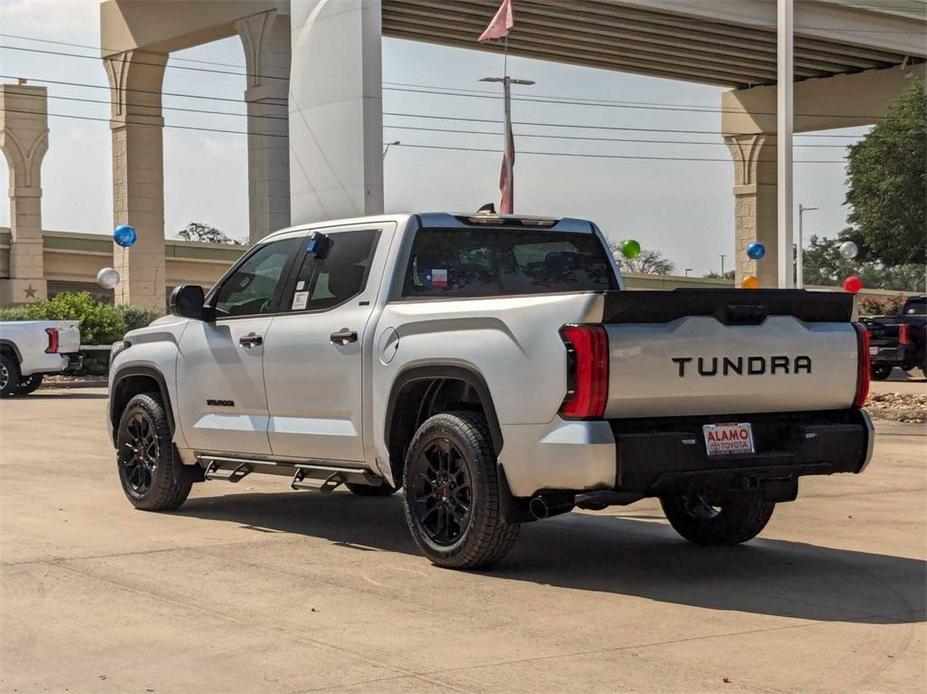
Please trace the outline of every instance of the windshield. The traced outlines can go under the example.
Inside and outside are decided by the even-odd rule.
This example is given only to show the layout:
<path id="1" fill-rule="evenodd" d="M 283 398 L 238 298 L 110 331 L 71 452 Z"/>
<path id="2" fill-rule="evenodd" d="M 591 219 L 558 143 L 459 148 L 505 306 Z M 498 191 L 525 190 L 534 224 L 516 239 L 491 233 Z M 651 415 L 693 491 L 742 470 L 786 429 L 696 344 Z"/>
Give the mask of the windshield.
<path id="1" fill-rule="evenodd" d="M 619 288 L 605 249 L 593 233 L 560 232 L 532 229 L 426 229 L 417 231 L 404 280 L 403 297 L 463 297 L 496 296 L 562 292 L 599 291 Z"/>

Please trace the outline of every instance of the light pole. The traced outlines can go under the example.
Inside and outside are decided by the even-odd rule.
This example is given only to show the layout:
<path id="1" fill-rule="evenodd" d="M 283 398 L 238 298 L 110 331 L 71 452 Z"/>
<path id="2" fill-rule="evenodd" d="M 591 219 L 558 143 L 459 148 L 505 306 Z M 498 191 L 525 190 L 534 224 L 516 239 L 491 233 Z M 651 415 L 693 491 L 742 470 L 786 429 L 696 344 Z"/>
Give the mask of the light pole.
<path id="1" fill-rule="evenodd" d="M 691 268 L 685 268 L 685 277 L 688 278 L 690 272 L 694 270 Z"/>
<path id="2" fill-rule="evenodd" d="M 820 209 L 816 207 L 809 207 L 799 204 L 799 215 L 798 238 L 795 267 L 796 269 L 796 287 L 800 289 L 803 288 L 803 213 Z"/>
<path id="3" fill-rule="evenodd" d="M 721 278 L 724 278 L 724 263 L 726 256 L 726 254 L 720 254 L 721 266 Z"/>
<path id="4" fill-rule="evenodd" d="M 511 119 L 511 85 L 534 85 L 535 81 L 510 78 L 507 74 L 502 77 L 485 77 L 480 79 L 481 82 L 503 83 L 504 113 L 504 130 L 503 134 L 506 170 L 510 193 L 511 209 L 507 212 L 514 215 L 514 156 L 514 149 Z M 500 208 L 506 206 L 502 204 Z"/>

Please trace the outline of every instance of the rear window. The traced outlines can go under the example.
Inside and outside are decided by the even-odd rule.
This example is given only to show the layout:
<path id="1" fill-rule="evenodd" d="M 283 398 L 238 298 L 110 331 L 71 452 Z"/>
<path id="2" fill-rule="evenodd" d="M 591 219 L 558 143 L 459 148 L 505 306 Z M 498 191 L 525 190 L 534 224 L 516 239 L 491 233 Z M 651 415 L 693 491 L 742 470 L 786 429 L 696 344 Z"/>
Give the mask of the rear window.
<path id="1" fill-rule="evenodd" d="M 403 297 L 471 297 L 617 289 L 617 282 L 605 251 L 595 235 L 589 233 L 555 232 L 539 229 L 421 229 L 416 234 L 404 279 Z"/>

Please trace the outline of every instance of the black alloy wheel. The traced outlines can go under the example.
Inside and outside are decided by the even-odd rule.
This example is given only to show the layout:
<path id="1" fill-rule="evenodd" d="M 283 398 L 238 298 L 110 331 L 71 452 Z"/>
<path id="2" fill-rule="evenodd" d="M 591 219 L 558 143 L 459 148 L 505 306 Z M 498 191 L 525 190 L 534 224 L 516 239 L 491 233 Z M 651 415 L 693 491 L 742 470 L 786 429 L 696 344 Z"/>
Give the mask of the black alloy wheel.
<path id="1" fill-rule="evenodd" d="M 406 481 L 409 486 L 412 513 L 417 523 L 429 540 L 436 545 L 447 547 L 457 542 L 466 530 L 472 511 L 472 493 L 470 473 L 462 454 L 448 438 L 435 439 L 418 453 L 410 468 L 411 478 Z"/>
<path id="2" fill-rule="evenodd" d="M 123 466 L 126 485 L 126 491 L 140 498 L 144 496 L 151 487 L 155 472 L 159 463 L 159 449 L 156 428 L 149 415 L 141 409 L 134 411 L 126 424 L 126 438 L 119 452 L 119 463 Z"/>

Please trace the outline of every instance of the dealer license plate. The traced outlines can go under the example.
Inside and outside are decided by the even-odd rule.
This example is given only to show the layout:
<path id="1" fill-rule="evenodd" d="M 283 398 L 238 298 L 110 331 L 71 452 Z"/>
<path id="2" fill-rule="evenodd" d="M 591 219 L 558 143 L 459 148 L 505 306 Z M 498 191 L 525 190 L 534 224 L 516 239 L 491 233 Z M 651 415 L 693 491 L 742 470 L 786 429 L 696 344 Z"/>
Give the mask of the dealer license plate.
<path id="1" fill-rule="evenodd" d="M 751 423 L 723 423 L 721 424 L 711 424 L 702 426 L 708 456 L 715 456 L 754 453 L 754 446 Z"/>

